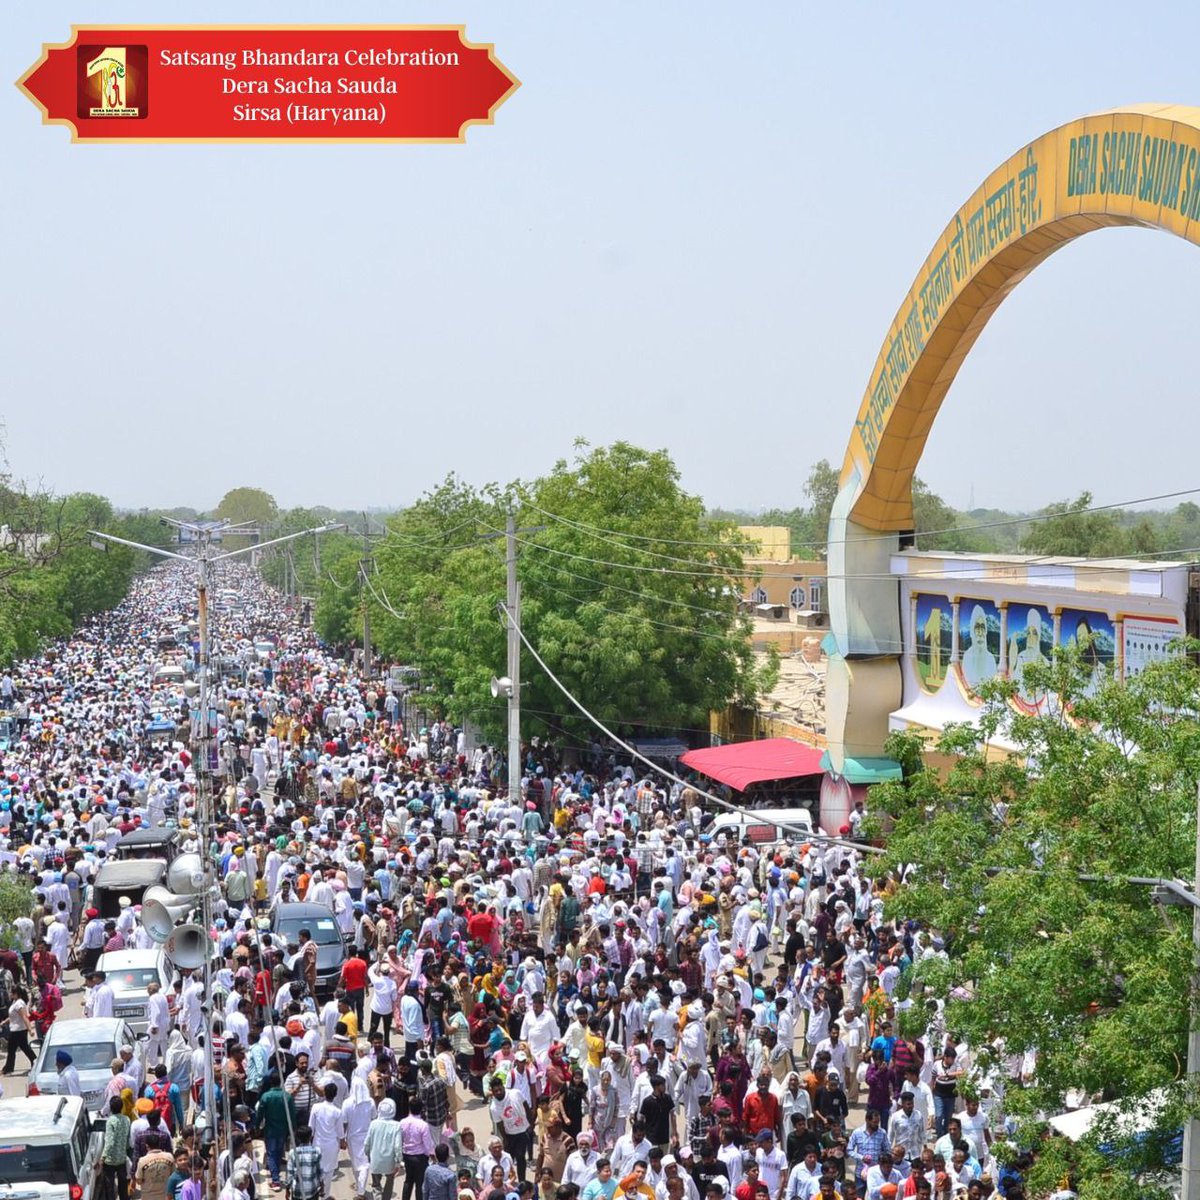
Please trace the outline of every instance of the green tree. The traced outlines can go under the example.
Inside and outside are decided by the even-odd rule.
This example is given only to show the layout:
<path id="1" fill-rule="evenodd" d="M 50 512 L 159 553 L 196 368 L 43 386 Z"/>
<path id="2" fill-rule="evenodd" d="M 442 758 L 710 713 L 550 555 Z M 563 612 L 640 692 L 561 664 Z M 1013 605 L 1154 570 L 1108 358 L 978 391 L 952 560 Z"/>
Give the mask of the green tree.
<path id="1" fill-rule="evenodd" d="M 328 645 L 347 646 L 361 637 L 361 617 L 362 595 L 360 587 L 358 567 L 362 545 L 346 534 L 321 535 L 321 576 L 313 578 L 311 594 L 317 596 L 312 620 L 317 633 Z"/>
<path id="2" fill-rule="evenodd" d="M 252 487 L 240 487 L 228 491 L 222 498 L 215 511 L 216 518 L 236 523 L 247 522 L 254 522 L 262 526 L 268 526 L 278 515 L 278 507 L 273 497 L 264 490 Z"/>
<path id="3" fill-rule="evenodd" d="M 7 871 L 0 875 L 0 945 L 7 949 L 16 949 L 19 940 L 14 930 L 14 923 L 17 918 L 29 916 L 32 908 L 32 882 L 30 878 Z"/>
<path id="4" fill-rule="evenodd" d="M 1093 504 L 1092 493 L 1084 491 L 1075 500 L 1058 502 L 1039 510 L 1038 520 L 1031 525 L 1022 538 L 1022 549 L 1024 553 L 1052 556 L 1117 557 L 1144 549 L 1153 551 L 1154 546 L 1144 544 L 1155 540 L 1148 525 L 1141 525 L 1136 544 L 1134 534 L 1123 526 L 1118 510 L 1087 511 Z"/>
<path id="5" fill-rule="evenodd" d="M 952 552 L 990 552 L 998 548 L 993 537 L 987 532 L 970 528 L 974 523 L 970 517 L 954 509 L 935 493 L 918 477 L 914 477 L 912 485 L 914 520 L 916 533 L 915 546 L 922 550 L 942 550 Z"/>
<path id="6" fill-rule="evenodd" d="M 911 765 L 906 779 L 873 788 L 869 805 L 877 831 L 889 823 L 886 852 L 871 869 L 904 880 L 888 901 L 889 914 L 918 920 L 945 937 L 949 961 L 923 960 L 914 970 L 913 995 L 919 1001 L 924 988 L 951 995 L 945 1025 L 979 1049 L 982 1070 L 1002 1069 L 1001 1058 L 1031 1051 L 1037 1055 L 1036 1081 L 1027 1088 L 1009 1088 L 1006 1108 L 1023 1118 L 1061 1110 L 1067 1090 L 1077 1088 L 1101 1098 L 1136 1097 L 1177 1080 L 1185 1054 L 1192 966 L 1191 913 L 1156 907 L 1146 887 L 1128 882 L 1135 877 L 1189 878 L 1195 857 L 1197 776 L 1200 771 L 1200 675 L 1193 660 L 1180 656 L 1122 683 L 1109 679 L 1090 697 L 1078 657 L 1071 652 L 1027 674 L 1053 698 L 1042 716 L 1014 716 L 1006 705 L 1013 683 L 993 683 L 979 727 L 949 726 L 938 748 L 952 764 L 944 772 L 918 766 L 924 746 L 914 734 L 894 734 L 888 752 Z M 1002 729 L 1016 752 L 1001 759 L 987 749 Z M 1164 1128 L 1178 1128 L 1179 1108 L 1195 1101 L 1184 1095 L 1163 1119 Z M 1112 1195 L 1111 1184 L 1093 1179 L 1080 1195 Z M 925 1010 L 918 1002 L 904 1019 L 919 1030 Z M 1102 1160 L 1084 1155 L 1075 1162 L 1095 1172 Z"/>
<path id="7" fill-rule="evenodd" d="M 629 728 L 691 728 L 706 725 L 708 711 L 736 698 L 751 702 L 767 681 L 755 667 L 745 620 L 738 616 L 736 583 L 743 570 L 742 550 L 729 539 L 730 526 L 709 521 L 699 500 L 680 489 L 677 469 L 668 455 L 618 443 L 593 450 L 581 444 L 576 458 L 531 483 L 475 489 L 452 477 L 391 522 L 388 535 L 374 552 L 379 574 L 371 576 L 368 595 L 377 642 L 386 655 L 419 667 L 431 702 L 457 718 L 471 716 L 493 735 L 502 729 L 504 705 L 490 697 L 490 677 L 504 673 L 505 635 L 497 610 L 505 595 L 504 540 L 506 497 L 511 497 L 521 531 L 519 553 L 523 629 L 554 672 L 603 720 Z M 523 708 L 533 714 L 566 714 L 570 706 L 525 655 Z M 591 728 L 572 714 L 561 725 L 580 733 Z"/>

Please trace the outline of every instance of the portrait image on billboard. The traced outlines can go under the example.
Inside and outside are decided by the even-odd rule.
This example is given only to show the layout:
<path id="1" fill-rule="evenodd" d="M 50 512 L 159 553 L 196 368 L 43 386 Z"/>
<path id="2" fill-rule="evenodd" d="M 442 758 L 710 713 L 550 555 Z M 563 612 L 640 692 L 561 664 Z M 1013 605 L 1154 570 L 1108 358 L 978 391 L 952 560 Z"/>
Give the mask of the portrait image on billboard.
<path id="1" fill-rule="evenodd" d="M 1101 685 L 1113 673 L 1116 657 L 1116 639 L 1114 621 L 1105 613 L 1087 610 L 1065 609 L 1061 611 L 1059 643 L 1062 648 L 1073 647 L 1078 649 L 1085 678 L 1083 694 L 1089 696 L 1094 695 Z"/>
<path id="2" fill-rule="evenodd" d="M 1050 664 L 1053 648 L 1053 621 L 1047 609 L 1042 606 L 1017 603 L 1008 605 L 1008 656 L 1007 660 L 1009 675 L 1017 682 L 1017 699 L 1020 704 L 1035 709 L 1040 708 L 1046 697 L 1044 691 L 1038 691 L 1026 684 L 1024 677 L 1029 667 Z"/>
<path id="3" fill-rule="evenodd" d="M 960 670 L 964 684 L 971 692 L 978 692 L 979 687 L 997 674 L 1000 660 L 1000 612 L 991 600 L 964 597 L 959 600 L 958 614 L 959 626 Z"/>
<path id="4" fill-rule="evenodd" d="M 921 593 L 916 596 L 916 614 L 914 636 L 916 674 L 923 690 L 935 694 L 945 681 L 950 666 L 953 628 L 951 602 L 947 596 Z"/>

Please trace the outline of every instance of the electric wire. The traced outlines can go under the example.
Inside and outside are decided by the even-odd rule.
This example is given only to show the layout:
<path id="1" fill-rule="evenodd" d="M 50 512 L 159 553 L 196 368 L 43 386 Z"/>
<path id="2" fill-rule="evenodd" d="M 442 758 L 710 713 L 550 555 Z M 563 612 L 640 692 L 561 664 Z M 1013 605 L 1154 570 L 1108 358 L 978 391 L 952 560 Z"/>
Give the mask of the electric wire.
<path id="1" fill-rule="evenodd" d="M 796 580 L 797 572 L 748 572 L 712 565 L 706 570 L 693 571 L 631 563 L 620 563 L 562 550 L 514 535 L 516 543 L 542 552 L 610 569 L 663 575 L 714 579 L 775 579 Z M 817 578 L 821 580 L 890 580 L 922 578 L 978 577 L 982 583 L 987 580 L 980 573 L 984 558 L 978 557 L 969 565 L 911 572 L 901 576 L 890 572 L 859 572 L 827 573 Z M 1121 568 L 1090 562 L 1082 557 L 1053 555 L 1044 555 L 1025 559 L 1012 565 L 1016 567 L 1050 565 L 1073 571 L 1093 571 L 1110 574 Z M 1119 561 L 1161 556 L 1165 552 L 1155 550 L 1120 556 Z M 1170 551 L 1175 554 L 1190 553 L 1188 549 Z M 938 551 L 916 552 L 937 555 Z"/>
<path id="2" fill-rule="evenodd" d="M 400 613 L 385 599 L 381 597 L 372 584 L 370 578 L 364 570 L 362 575 L 364 583 L 380 605 L 395 618 L 402 621 L 407 619 Z"/>
<path id="3" fill-rule="evenodd" d="M 696 793 L 720 807 L 761 823 L 762 815 L 717 796 L 685 780 L 655 763 L 615 734 L 596 717 L 558 678 L 533 646 L 507 606 L 502 604 L 501 608 L 517 635 L 548 678 L 583 716 L 626 752 L 659 774 L 685 788 L 690 788 Z M 851 842 L 786 823 L 772 821 L 771 824 L 806 841 L 814 841 L 843 846 L 862 852 L 885 853 L 882 849 Z"/>
<path id="4" fill-rule="evenodd" d="M 1148 503 L 1180 498 L 1200 493 L 1200 487 L 1172 492 L 1058 512 L 1041 512 L 989 522 L 916 531 L 914 535 L 917 539 L 953 534 L 1039 523 L 1060 517 L 1078 515 L 1129 508 Z M 726 545 L 735 547 L 746 543 L 728 542 L 693 542 L 626 533 L 573 520 L 542 508 L 527 500 L 524 504 L 538 512 L 569 527 L 595 534 L 601 539 L 622 538 L 651 541 L 667 544 L 707 546 L 716 549 Z M 825 540 L 791 543 L 793 548 L 825 549 L 835 544 L 858 544 L 890 540 L 895 534 L 879 534 L 856 539 Z M 641 551 L 653 557 L 685 562 L 690 561 L 650 551 Z M 693 560 L 691 565 L 703 565 Z"/>
<path id="5" fill-rule="evenodd" d="M 543 589 L 581 606 L 595 607 L 608 614 L 626 617 L 633 617 L 646 624 L 666 630 L 679 632 L 692 636 L 727 642 L 729 638 L 728 634 L 714 633 L 655 620 L 629 611 L 612 609 L 594 600 L 575 597 L 554 587 L 547 587 Z"/>

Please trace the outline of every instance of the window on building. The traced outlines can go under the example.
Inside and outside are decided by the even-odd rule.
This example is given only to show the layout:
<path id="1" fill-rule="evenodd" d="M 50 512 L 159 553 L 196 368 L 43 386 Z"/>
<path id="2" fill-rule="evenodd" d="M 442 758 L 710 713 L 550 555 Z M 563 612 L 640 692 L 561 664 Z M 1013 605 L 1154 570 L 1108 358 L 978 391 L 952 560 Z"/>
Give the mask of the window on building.
<path id="1" fill-rule="evenodd" d="M 757 587 L 752 593 L 750 599 L 753 604 L 764 604 L 768 602 L 768 598 L 766 590 L 761 587 Z"/>
<path id="2" fill-rule="evenodd" d="M 789 599 L 790 605 L 793 610 L 803 610 L 806 605 L 807 592 L 803 586 L 794 586 L 789 593 Z"/>
<path id="3" fill-rule="evenodd" d="M 809 600 L 811 608 L 816 611 L 823 611 L 823 588 L 821 584 L 814 582 L 810 585 L 809 594 Z"/>

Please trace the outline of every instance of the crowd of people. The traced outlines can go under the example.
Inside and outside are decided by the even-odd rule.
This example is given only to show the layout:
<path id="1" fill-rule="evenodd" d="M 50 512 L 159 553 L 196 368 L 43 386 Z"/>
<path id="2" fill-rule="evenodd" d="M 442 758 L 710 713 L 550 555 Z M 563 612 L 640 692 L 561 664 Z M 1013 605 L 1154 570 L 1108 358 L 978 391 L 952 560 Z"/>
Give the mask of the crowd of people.
<path id="1" fill-rule="evenodd" d="M 0 861 L 33 882 L 33 910 L 13 925 L 14 947 L 0 954 L 0 980 L 8 989 L 8 1073 L 61 1011 L 66 973 L 84 971 L 86 1014 L 111 1015 L 112 989 L 95 967 L 99 952 L 155 945 L 133 904 L 107 922 L 90 903 L 90 884 L 125 832 L 173 822 L 182 852 L 206 855 L 219 881 L 209 971 L 181 969 L 165 993 L 152 988 L 145 1055 L 116 1060 L 105 1097 L 104 1174 L 113 1196 L 201 1200 L 206 1160 L 216 1145 L 223 1200 L 288 1188 L 294 1200 L 330 1197 L 335 1178 L 355 1197 L 468 1200 L 770 1200 L 1023 1197 L 1020 1163 L 994 1153 L 1006 1135 L 1002 1101 L 1008 1070 L 989 1075 L 943 1022 L 941 1001 L 908 986 L 915 966 L 945 951 L 936 936 L 883 916 L 888 881 L 868 879 L 855 840 L 861 804 L 844 839 L 745 845 L 705 832 L 711 817 L 692 788 L 647 776 L 598 743 L 568 762 L 549 744 L 527 748 L 519 797 L 509 798 L 503 757 L 438 718 L 410 717 L 396 688 L 368 679 L 324 648 L 249 568 L 226 573 L 240 600 L 213 618 L 218 763 L 214 843 L 200 844 L 189 733 L 195 688 L 158 680 L 162 632 L 195 620 L 194 577 L 172 566 L 141 577 L 121 607 L 3 676 L 0 703 L 19 713 L 18 737 L 2 756 Z M 301 899 L 328 911 L 291 935 L 271 933 L 276 906 Z M 347 950 L 335 980 L 318 972 L 319 951 L 335 929 Z M 216 1112 L 202 1105 L 204 1063 L 216 1068 Z M 59 1090 L 79 1090 L 73 1064 L 59 1059 Z"/>

